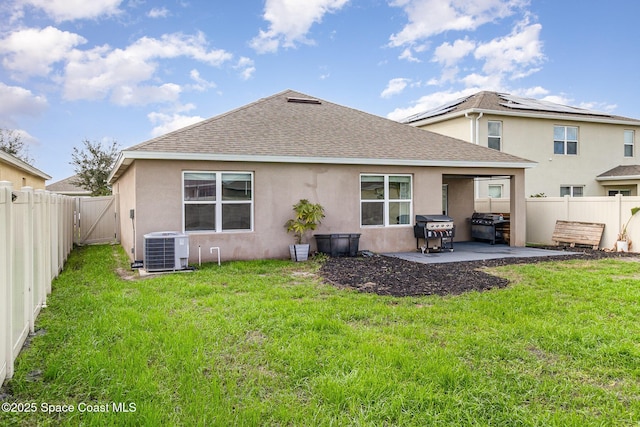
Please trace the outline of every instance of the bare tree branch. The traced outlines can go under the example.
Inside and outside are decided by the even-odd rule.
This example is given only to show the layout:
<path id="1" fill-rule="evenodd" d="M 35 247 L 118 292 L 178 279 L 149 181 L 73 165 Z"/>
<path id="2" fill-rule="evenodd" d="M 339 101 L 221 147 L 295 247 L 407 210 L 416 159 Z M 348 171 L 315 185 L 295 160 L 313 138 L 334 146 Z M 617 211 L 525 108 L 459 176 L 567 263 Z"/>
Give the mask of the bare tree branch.
<path id="1" fill-rule="evenodd" d="M 21 135 L 15 130 L 0 128 L 0 150 L 4 151 L 16 157 L 30 165 L 34 164 L 34 159 L 29 156 L 28 147 L 22 139 Z"/>

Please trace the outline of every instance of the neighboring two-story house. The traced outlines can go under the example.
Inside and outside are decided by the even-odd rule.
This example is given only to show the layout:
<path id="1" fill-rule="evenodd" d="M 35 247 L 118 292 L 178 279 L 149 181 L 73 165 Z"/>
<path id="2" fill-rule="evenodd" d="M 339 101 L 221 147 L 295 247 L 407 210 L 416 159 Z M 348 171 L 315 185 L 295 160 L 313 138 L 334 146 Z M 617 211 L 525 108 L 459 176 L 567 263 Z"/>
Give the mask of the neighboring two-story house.
<path id="1" fill-rule="evenodd" d="M 492 92 L 480 92 L 429 111 L 411 116 L 401 121 L 407 124 L 536 161 L 537 167 L 526 170 L 525 195 L 530 196 L 534 195 L 559 196 L 601 196 L 618 194 L 640 196 L 640 153 L 635 145 L 640 131 L 640 120 L 587 110 L 534 99 L 523 98 L 507 94 Z M 476 179 L 476 197 L 509 197 L 508 181 L 496 178 Z"/>
<path id="2" fill-rule="evenodd" d="M 8 181 L 12 183 L 13 189 L 20 189 L 27 186 L 37 189 L 45 190 L 45 181 L 51 179 L 51 176 L 28 164 L 17 157 L 0 150 L 0 181 Z"/>

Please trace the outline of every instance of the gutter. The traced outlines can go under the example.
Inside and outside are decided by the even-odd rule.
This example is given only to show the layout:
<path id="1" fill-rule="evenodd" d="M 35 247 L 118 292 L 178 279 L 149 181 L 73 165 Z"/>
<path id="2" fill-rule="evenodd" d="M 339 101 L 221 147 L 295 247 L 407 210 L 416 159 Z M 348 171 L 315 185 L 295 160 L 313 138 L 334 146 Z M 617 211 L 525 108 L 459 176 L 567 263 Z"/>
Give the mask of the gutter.
<path id="1" fill-rule="evenodd" d="M 624 176 L 610 176 L 596 177 L 596 181 L 612 181 L 633 180 L 640 180 L 640 175 L 628 175 Z"/>
<path id="2" fill-rule="evenodd" d="M 570 116 L 558 114 L 523 112 L 497 110 L 481 109 L 474 108 L 466 110 L 432 117 L 413 122 L 405 123 L 411 126 L 422 126 L 463 116 L 469 118 L 468 114 L 484 113 L 493 115 L 530 118 L 534 118 L 551 120 L 574 121 L 578 122 L 599 123 L 633 126 L 640 126 L 640 121 L 628 120 L 604 119 L 600 119 L 592 117 L 588 117 Z"/>
<path id="3" fill-rule="evenodd" d="M 198 161 L 247 162 L 272 163 L 330 164 L 353 165 L 410 166 L 451 167 L 480 168 L 499 168 L 518 169 L 535 167 L 538 163 L 530 161 L 512 161 L 508 162 L 492 161 L 474 161 L 406 159 L 387 159 L 353 158 L 311 157 L 283 156 L 215 154 L 164 152 L 122 151 L 119 156 L 113 169 L 108 178 L 108 183 L 112 184 L 134 160 L 175 160 Z"/>

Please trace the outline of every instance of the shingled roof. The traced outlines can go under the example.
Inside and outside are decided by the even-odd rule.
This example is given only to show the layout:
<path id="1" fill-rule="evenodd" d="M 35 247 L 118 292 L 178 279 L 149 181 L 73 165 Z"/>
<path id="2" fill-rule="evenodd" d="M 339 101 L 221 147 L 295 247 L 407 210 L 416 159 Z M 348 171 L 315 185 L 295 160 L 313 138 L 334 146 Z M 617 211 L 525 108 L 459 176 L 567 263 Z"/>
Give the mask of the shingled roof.
<path id="1" fill-rule="evenodd" d="M 603 173 L 597 176 L 596 179 L 599 181 L 615 180 L 632 179 L 640 179 L 640 165 L 620 165 Z"/>
<path id="2" fill-rule="evenodd" d="M 414 123 L 424 121 L 429 122 L 471 113 L 488 113 L 508 115 L 572 119 L 572 120 L 609 123 L 624 123 L 640 125 L 640 120 L 581 108 L 564 105 L 537 99 L 520 97 L 504 93 L 483 91 L 466 97 L 462 97 L 451 102 L 442 105 L 434 109 L 416 114 L 401 120 L 402 123 Z"/>
<path id="3" fill-rule="evenodd" d="M 410 126 L 290 90 L 282 92 L 220 115 L 150 140 L 123 150 L 110 177 L 113 182 L 135 159 L 167 159 L 351 164 L 524 168 L 535 166 L 534 162 L 484 147 Z"/>
<path id="4" fill-rule="evenodd" d="M 90 195 L 91 192 L 83 188 L 77 184 L 78 176 L 74 175 L 53 183 L 46 186 L 46 190 L 56 193 L 70 195 Z"/>

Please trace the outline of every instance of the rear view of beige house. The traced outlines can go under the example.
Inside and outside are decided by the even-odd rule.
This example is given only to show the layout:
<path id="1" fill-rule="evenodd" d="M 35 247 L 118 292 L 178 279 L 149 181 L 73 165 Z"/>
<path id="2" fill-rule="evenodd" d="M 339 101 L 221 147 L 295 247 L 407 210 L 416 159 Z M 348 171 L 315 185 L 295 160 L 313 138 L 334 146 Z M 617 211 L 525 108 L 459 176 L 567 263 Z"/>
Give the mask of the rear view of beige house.
<path id="1" fill-rule="evenodd" d="M 470 240 L 469 218 L 474 208 L 473 180 L 477 177 L 507 177 L 511 184 L 511 245 L 525 245 L 524 171 L 536 163 L 515 156 L 402 124 L 297 92 L 287 90 L 223 114 L 128 148 L 122 151 L 109 178 L 117 204 L 121 242 L 133 261 L 143 259 L 144 234 L 173 231 L 189 235 L 190 260 L 212 260 L 211 247 L 219 247 L 223 260 L 238 259 L 286 258 L 294 238 L 285 231 L 284 224 L 292 215 L 292 205 L 302 199 L 323 205 L 326 215 L 316 233 L 358 233 L 360 249 L 382 252 L 417 250 L 413 227 L 416 214 L 446 214 L 455 220 L 457 241 Z"/>
<path id="2" fill-rule="evenodd" d="M 640 129 L 640 120 L 591 111 L 534 99 L 528 99 L 497 92 L 479 92 L 426 112 L 406 118 L 402 122 L 423 129 L 464 140 L 471 143 L 536 161 L 538 165 L 526 172 L 527 177 L 525 189 L 526 195 L 569 196 L 640 195 L 640 157 L 636 143 Z M 476 184 L 478 197 L 509 197 L 509 183 L 496 177 L 489 180 L 482 178 Z"/>

